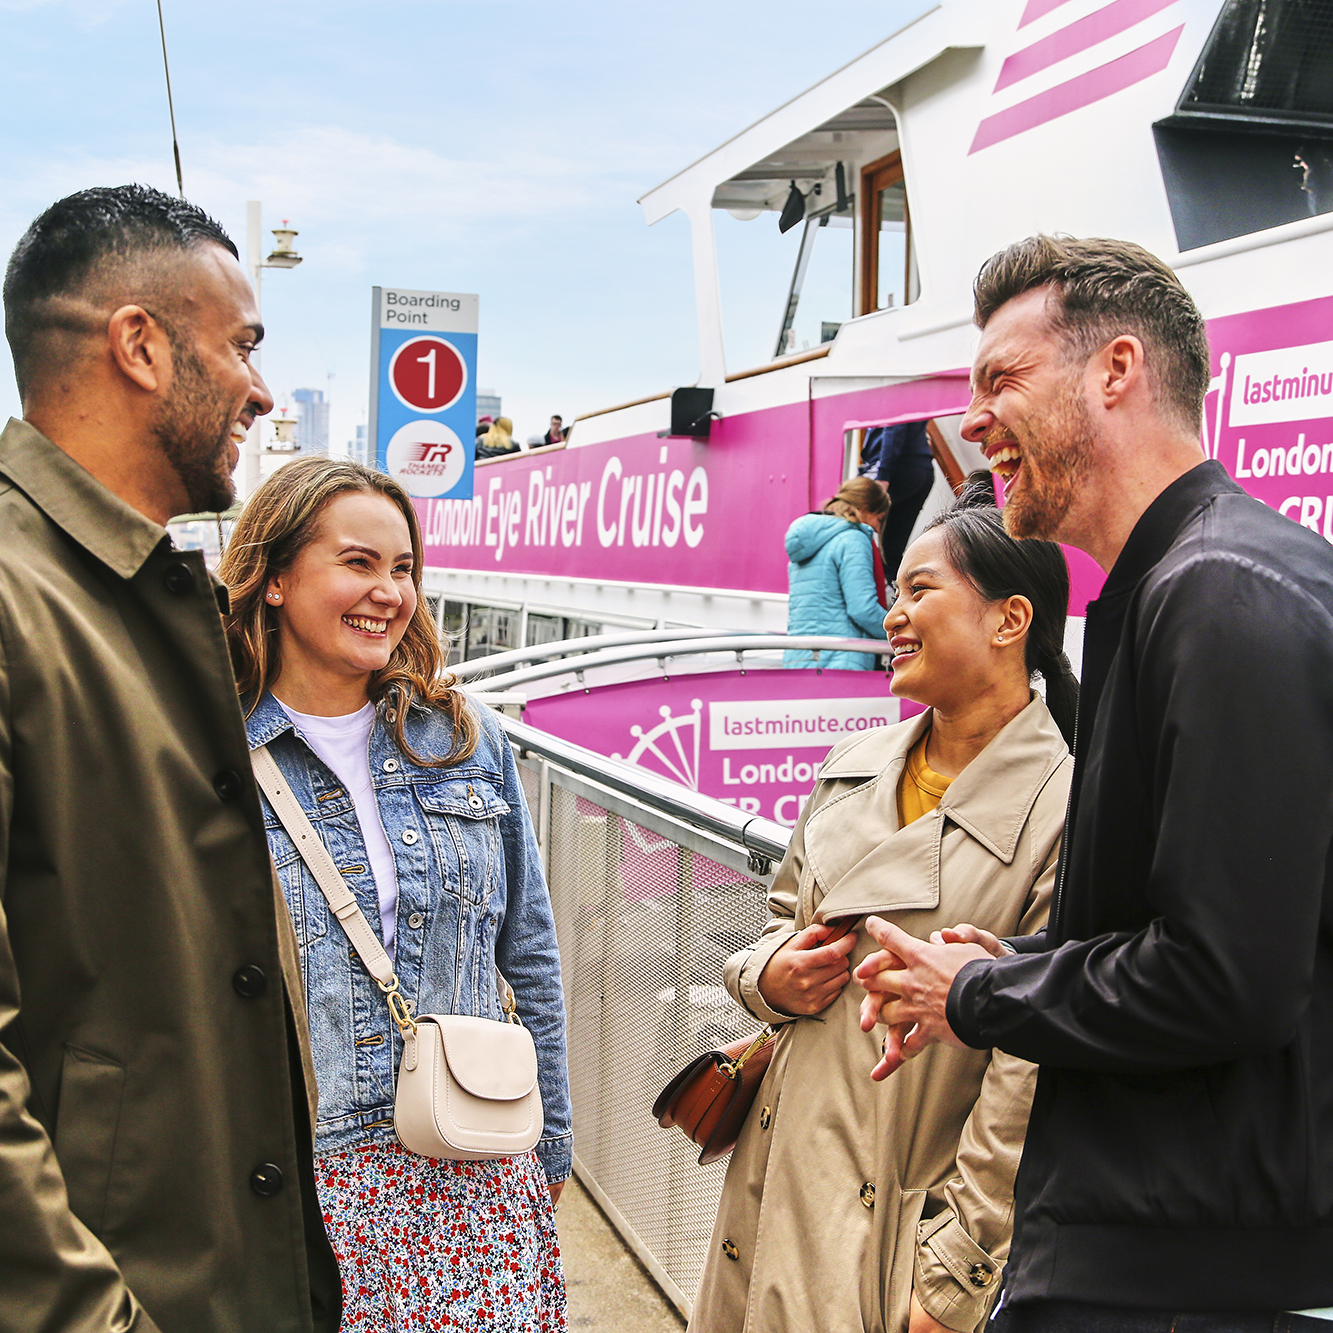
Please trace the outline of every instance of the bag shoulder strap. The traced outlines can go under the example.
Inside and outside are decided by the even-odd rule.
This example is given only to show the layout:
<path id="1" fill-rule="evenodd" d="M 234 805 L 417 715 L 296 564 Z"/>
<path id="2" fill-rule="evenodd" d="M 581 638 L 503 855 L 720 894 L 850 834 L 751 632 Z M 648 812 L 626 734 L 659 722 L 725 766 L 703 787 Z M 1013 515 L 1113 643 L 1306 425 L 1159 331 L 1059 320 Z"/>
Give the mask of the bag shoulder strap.
<path id="1" fill-rule="evenodd" d="M 313 827 L 265 745 L 252 751 L 251 760 L 257 781 L 315 879 L 333 914 L 344 930 L 368 972 L 385 991 L 395 989 L 397 984 L 393 963 L 325 846 Z M 516 997 L 497 965 L 496 975 L 501 1006 L 507 1015 L 516 1015 Z"/>
<path id="2" fill-rule="evenodd" d="M 251 758 L 257 781 L 315 879 L 333 914 L 343 928 L 370 975 L 383 987 L 389 987 L 395 976 L 392 962 L 331 857 L 265 745 L 252 752 Z"/>

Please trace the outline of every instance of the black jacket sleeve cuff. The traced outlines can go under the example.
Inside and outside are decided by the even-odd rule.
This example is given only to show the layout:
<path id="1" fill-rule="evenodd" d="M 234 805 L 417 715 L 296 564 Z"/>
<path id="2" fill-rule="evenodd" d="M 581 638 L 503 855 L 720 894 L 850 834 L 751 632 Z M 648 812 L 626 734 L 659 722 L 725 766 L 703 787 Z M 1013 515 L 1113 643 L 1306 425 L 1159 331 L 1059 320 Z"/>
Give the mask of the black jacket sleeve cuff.
<path id="1" fill-rule="evenodd" d="M 983 976 L 996 960 L 986 959 L 975 959 L 964 966 L 954 978 L 946 1002 L 946 1019 L 954 1034 L 972 1048 L 985 1049 L 991 1045 L 980 1033 L 975 1016 L 976 996 Z"/>

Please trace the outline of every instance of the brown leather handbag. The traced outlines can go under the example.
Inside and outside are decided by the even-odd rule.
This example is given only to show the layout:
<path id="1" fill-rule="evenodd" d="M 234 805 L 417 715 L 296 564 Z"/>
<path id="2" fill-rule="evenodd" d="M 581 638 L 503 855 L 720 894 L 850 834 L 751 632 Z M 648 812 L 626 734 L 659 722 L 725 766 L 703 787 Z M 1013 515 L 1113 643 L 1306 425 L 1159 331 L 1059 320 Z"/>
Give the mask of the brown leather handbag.
<path id="1" fill-rule="evenodd" d="M 677 1127 L 700 1148 L 699 1165 L 708 1165 L 732 1151 L 770 1063 L 775 1043 L 774 1029 L 767 1027 L 759 1032 L 719 1050 L 708 1051 L 688 1063 L 669 1082 L 653 1104 L 652 1112 L 663 1128 Z"/>
<path id="2" fill-rule="evenodd" d="M 776 1032 L 769 1026 L 759 1032 L 719 1050 L 709 1051 L 692 1060 L 671 1079 L 653 1104 L 652 1112 L 663 1128 L 677 1127 L 701 1149 L 699 1165 L 708 1165 L 729 1153 L 734 1147 L 772 1058 Z M 860 918 L 850 917 L 837 921 L 822 944 L 830 944 L 846 935 Z"/>

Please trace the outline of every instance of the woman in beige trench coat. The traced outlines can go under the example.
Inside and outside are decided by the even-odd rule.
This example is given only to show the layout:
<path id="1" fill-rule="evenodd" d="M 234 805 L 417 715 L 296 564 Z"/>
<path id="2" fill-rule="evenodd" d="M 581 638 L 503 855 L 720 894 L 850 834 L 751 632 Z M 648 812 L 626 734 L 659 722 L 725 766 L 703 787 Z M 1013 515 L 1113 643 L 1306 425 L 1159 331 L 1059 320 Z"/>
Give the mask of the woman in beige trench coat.
<path id="1" fill-rule="evenodd" d="M 1035 1067 L 998 1052 L 932 1047 L 884 1083 L 871 1082 L 885 1029 L 861 1032 L 858 1009 L 863 994 L 847 970 L 877 947 L 863 930 L 826 944 L 834 925 L 877 913 L 922 939 L 966 920 L 1001 937 L 1035 931 L 1045 922 L 1073 766 L 1060 727 L 1028 682 L 1040 670 L 1054 711 L 1071 734 L 1077 690 L 1061 648 L 1068 594 L 1068 571 L 1058 546 L 1006 537 L 996 509 L 955 507 L 908 548 L 886 624 L 895 658 L 893 692 L 929 705 L 926 713 L 835 746 L 799 819 L 769 896 L 772 918 L 758 943 L 729 959 L 724 976 L 732 995 L 758 1019 L 779 1029 L 774 1055 L 731 1160 L 690 1329 L 700 1333 L 890 1333 L 980 1329 L 993 1305 L 1010 1239 L 1013 1184 L 1035 1083 Z M 899 791 L 907 764 L 920 776 L 921 764 L 945 791 L 936 808 L 903 826 Z"/>

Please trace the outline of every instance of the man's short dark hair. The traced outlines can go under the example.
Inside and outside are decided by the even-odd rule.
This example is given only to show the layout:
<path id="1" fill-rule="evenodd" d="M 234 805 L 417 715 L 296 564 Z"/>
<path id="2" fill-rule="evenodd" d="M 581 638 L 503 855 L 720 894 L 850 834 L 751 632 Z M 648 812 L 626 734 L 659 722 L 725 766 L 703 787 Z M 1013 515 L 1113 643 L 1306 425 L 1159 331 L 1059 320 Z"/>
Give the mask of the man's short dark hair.
<path id="1" fill-rule="evenodd" d="M 13 251 L 4 277 L 3 296 L 6 334 L 13 356 L 16 382 L 22 394 L 41 358 L 53 354 L 52 335 L 86 331 L 72 324 L 55 298 L 80 296 L 97 280 L 104 281 L 117 265 L 128 268 L 159 252 L 188 250 L 204 243 L 218 244 L 239 259 L 237 249 L 220 225 L 197 206 L 147 186 L 133 184 L 116 187 L 99 187 L 78 192 L 50 206 L 28 228 Z"/>
<path id="2" fill-rule="evenodd" d="M 1070 359 L 1083 362 L 1120 334 L 1133 334 L 1143 345 L 1149 379 L 1158 408 L 1178 425 L 1195 433 L 1201 429 L 1204 398 L 1211 378 L 1210 355 L 1203 318 L 1175 273 L 1157 257 L 1132 242 L 1111 239 L 1034 235 L 1008 247 L 985 262 L 974 284 L 975 321 L 982 329 L 1001 306 L 1028 291 L 1049 286 L 1054 298 L 1047 307 L 1053 326 L 1064 337 Z"/>

